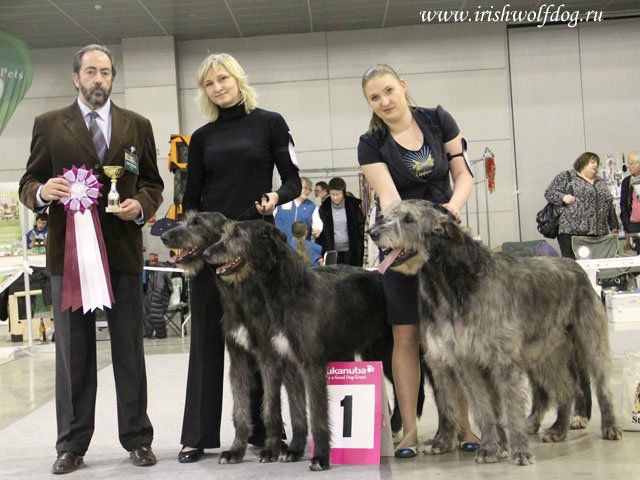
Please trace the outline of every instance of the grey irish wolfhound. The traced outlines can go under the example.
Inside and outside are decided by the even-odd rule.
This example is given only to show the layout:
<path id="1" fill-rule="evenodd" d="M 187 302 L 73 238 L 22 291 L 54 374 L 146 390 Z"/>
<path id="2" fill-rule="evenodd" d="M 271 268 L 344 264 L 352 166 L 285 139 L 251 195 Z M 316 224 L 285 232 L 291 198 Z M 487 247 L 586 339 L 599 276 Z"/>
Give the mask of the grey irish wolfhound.
<path id="1" fill-rule="evenodd" d="M 249 394 L 253 374 L 249 360 L 256 357 L 264 385 L 263 417 L 267 433 L 265 448 L 260 455 L 262 463 L 276 460 L 291 461 L 300 459 L 304 451 L 307 433 L 305 396 L 308 395 L 312 434 L 316 447 L 310 465 L 311 470 L 329 469 L 330 438 L 326 376 L 326 364 L 330 361 L 353 360 L 353 355 L 381 341 L 390 347 L 385 317 L 385 301 L 378 273 L 343 265 L 313 269 L 305 265 L 287 242 L 284 234 L 268 223 L 261 221 L 232 221 L 217 213 L 199 213 L 188 217 L 186 222 L 163 235 L 163 240 L 167 246 L 182 248 L 176 259 L 182 267 L 194 271 L 202 267 L 203 258 L 215 269 L 224 312 L 222 324 L 230 357 L 230 378 L 234 399 L 233 416 L 236 433 L 232 446 L 221 454 L 220 463 L 236 463 L 243 459 L 251 429 Z M 281 453 L 281 420 L 280 389 L 283 382 L 288 393 L 293 427 L 293 438 L 287 450 Z"/>
<path id="2" fill-rule="evenodd" d="M 559 441 L 566 438 L 575 391 L 576 375 L 569 367 L 574 361 L 593 379 L 601 413 L 601 429 L 604 439 L 619 440 L 622 435 L 614 414 L 608 379 L 611 363 L 605 312 L 584 271 L 575 261 L 563 258 L 533 257 L 515 257 L 493 253 L 464 233 L 442 208 L 422 200 L 408 200 L 396 204 L 377 220 L 369 233 L 379 247 L 389 252 L 380 270 L 389 267 L 406 274 L 419 276 L 419 301 L 421 316 L 421 334 L 441 397 L 456 398 L 454 392 L 463 384 L 481 432 L 481 444 L 475 458 L 478 463 L 491 463 L 510 455 L 516 465 L 534 464 L 534 457 L 528 445 L 525 412 L 527 401 L 525 381 L 527 375 L 536 391 L 546 392 L 546 398 L 538 398 L 536 417 L 541 417 L 551 400 L 556 402 L 558 410 L 557 421 L 545 432 L 544 441 Z M 441 429 L 429 448 L 444 448 L 451 443 L 452 432 Z M 453 417 L 453 413 L 444 406 L 439 413 Z M 448 424 L 457 423 L 454 417 Z"/>

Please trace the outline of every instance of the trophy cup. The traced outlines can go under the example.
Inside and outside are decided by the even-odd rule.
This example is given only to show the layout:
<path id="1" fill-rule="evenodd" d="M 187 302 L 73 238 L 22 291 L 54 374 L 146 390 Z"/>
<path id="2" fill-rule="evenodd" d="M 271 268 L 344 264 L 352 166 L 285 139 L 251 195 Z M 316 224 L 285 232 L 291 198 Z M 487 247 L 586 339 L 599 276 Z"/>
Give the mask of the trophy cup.
<path id="1" fill-rule="evenodd" d="M 103 169 L 104 173 L 111 179 L 111 185 L 110 190 L 108 194 L 108 204 L 105 210 L 108 213 L 115 213 L 120 211 L 120 197 L 118 192 L 116 188 L 117 180 L 119 178 L 123 175 L 124 171 L 124 166 L 104 166 Z"/>

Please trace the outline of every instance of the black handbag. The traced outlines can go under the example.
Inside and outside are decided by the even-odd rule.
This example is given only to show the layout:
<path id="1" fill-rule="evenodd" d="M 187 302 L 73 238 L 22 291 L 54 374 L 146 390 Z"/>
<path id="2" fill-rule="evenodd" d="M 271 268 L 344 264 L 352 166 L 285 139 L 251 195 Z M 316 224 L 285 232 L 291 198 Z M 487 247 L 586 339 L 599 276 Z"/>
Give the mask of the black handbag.
<path id="1" fill-rule="evenodd" d="M 557 237 L 559 230 L 559 226 L 561 211 L 564 205 L 557 205 L 548 203 L 536 214 L 537 230 L 546 238 L 553 239 Z M 567 193 L 573 194 L 572 188 L 570 188 L 571 176 L 569 171 L 566 172 L 569 187 L 569 191 Z"/>
<path id="2" fill-rule="evenodd" d="M 561 206 L 547 203 L 544 208 L 537 212 L 536 218 L 538 231 L 545 237 L 548 238 L 553 239 L 557 237 L 559 230 L 559 225 Z"/>

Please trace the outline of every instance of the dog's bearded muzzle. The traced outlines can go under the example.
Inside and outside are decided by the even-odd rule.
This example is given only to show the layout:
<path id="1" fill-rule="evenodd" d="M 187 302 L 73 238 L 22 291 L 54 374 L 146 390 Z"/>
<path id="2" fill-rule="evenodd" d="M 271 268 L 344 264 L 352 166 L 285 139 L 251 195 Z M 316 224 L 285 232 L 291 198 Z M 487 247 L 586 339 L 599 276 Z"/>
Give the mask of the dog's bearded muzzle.
<path id="1" fill-rule="evenodd" d="M 198 247 L 190 247 L 188 248 L 178 248 L 176 253 L 173 258 L 174 263 L 179 264 L 187 264 L 199 259 L 202 253 L 202 249 Z"/>
<path id="2" fill-rule="evenodd" d="M 204 259 L 210 266 L 214 268 L 217 275 L 223 277 L 231 275 L 238 272 L 246 263 L 245 259 L 241 256 L 236 256 L 231 252 L 227 251 L 222 245 L 222 241 L 218 242 L 204 251 L 203 256 Z"/>
<path id="3" fill-rule="evenodd" d="M 216 274 L 220 276 L 225 276 L 230 275 L 234 273 L 238 270 L 244 265 L 245 261 L 242 257 L 238 257 L 226 263 L 211 261 L 207 257 L 207 262 L 212 265 L 218 265 L 216 269 Z"/>

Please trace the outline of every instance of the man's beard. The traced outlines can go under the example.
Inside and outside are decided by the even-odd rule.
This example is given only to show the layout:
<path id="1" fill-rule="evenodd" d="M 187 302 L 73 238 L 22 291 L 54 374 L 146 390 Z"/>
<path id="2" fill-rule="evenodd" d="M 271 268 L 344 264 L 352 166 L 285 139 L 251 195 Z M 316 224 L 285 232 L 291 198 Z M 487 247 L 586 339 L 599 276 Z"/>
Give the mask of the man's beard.
<path id="1" fill-rule="evenodd" d="M 98 108 L 103 106 L 107 101 L 109 97 L 111 92 L 111 87 L 107 90 L 101 85 L 94 85 L 91 89 L 87 89 L 80 85 L 80 92 L 84 99 L 88 103 L 94 107 Z M 102 91 L 102 96 L 96 96 L 93 94 L 97 91 Z"/>

